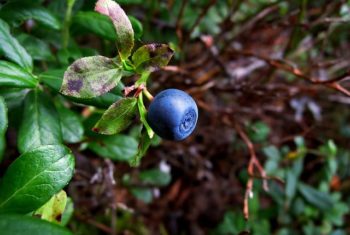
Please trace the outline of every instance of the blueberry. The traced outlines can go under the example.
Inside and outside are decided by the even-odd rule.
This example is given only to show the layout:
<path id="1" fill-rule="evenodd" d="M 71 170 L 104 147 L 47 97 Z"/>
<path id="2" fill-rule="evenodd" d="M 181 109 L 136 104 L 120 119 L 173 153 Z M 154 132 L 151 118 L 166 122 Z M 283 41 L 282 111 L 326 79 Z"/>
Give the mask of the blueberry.
<path id="1" fill-rule="evenodd" d="M 186 93 L 180 90 L 176 89 L 168 89 L 161 92 L 155 96 L 149 107 L 147 118 L 149 124 L 156 134 L 165 139 L 172 140 L 182 140 L 189 136 L 193 131 L 196 125 L 198 117 L 198 109 L 196 104 L 192 97 Z"/>

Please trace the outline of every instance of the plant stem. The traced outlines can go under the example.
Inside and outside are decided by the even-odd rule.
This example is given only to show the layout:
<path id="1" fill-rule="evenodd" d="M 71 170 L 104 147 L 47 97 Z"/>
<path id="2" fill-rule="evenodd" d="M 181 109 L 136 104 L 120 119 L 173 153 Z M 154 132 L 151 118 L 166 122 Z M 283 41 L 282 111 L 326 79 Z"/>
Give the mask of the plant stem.
<path id="1" fill-rule="evenodd" d="M 154 97 L 153 96 L 148 90 L 146 87 L 143 89 L 144 96 L 145 95 L 149 101 L 152 101 Z"/>
<path id="2" fill-rule="evenodd" d="M 142 73 L 140 78 L 135 82 L 135 86 L 137 87 L 141 85 L 142 83 L 143 85 L 144 83 L 145 87 L 150 74 L 149 72 L 145 72 L 143 73 Z"/>
<path id="3" fill-rule="evenodd" d="M 63 25 L 62 34 L 63 39 L 61 40 L 63 41 L 62 44 L 63 49 L 66 49 L 68 45 L 70 35 L 69 34 L 69 28 L 71 23 L 72 9 L 75 2 L 75 0 L 67 0 L 67 7 L 65 16 Z"/>

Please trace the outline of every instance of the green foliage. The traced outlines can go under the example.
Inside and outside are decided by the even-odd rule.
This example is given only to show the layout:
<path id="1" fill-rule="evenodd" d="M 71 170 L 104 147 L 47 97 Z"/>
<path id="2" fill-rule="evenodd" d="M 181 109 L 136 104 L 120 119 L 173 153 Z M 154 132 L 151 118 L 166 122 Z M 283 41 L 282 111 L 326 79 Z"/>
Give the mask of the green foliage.
<path id="1" fill-rule="evenodd" d="M 150 146 L 152 142 L 147 131 L 143 129 L 141 132 L 141 135 L 139 141 L 137 153 L 135 155 L 131 160 L 130 163 L 132 166 L 138 166 L 140 163 L 141 158 L 142 158 Z"/>
<path id="2" fill-rule="evenodd" d="M 31 57 L 23 47 L 19 43 L 16 38 L 13 37 L 10 33 L 10 29 L 7 23 L 1 19 L 0 20 L 0 54 L 3 55 L 10 60 L 16 63 L 22 67 L 29 72 L 32 70 L 33 66 L 32 58 Z"/>
<path id="3" fill-rule="evenodd" d="M 144 104 L 143 99 L 143 94 L 140 94 L 137 101 L 138 108 L 140 116 L 140 119 L 145 128 L 150 139 L 152 139 L 154 135 L 154 131 L 152 129 L 149 125 L 147 121 L 146 115 L 147 117 L 147 111 Z"/>
<path id="4" fill-rule="evenodd" d="M 99 13 L 91 11 L 85 12 L 81 11 L 74 15 L 74 16 L 72 20 L 72 32 L 75 34 L 81 34 L 92 33 L 101 37 L 108 40 L 115 41 L 117 38 L 115 30 L 113 24 L 109 19 L 107 16 L 99 14 Z"/>
<path id="5" fill-rule="evenodd" d="M 55 102 L 56 109 L 59 117 L 63 140 L 67 143 L 77 143 L 83 140 L 84 134 L 84 128 L 81 119 L 79 115 L 63 105 L 60 99 Z"/>
<path id="6" fill-rule="evenodd" d="M 90 57 L 87 57 L 77 60 L 71 65 L 68 68 L 64 75 L 61 91 L 64 95 L 71 96 L 79 98 L 92 98 L 106 93 L 116 86 L 120 80 L 122 76 L 122 72 L 118 62 L 103 56 L 94 56 Z"/>
<path id="7" fill-rule="evenodd" d="M 249 125 L 249 131 L 248 133 L 251 139 L 256 142 L 262 142 L 266 140 L 270 132 L 270 129 L 268 125 L 263 122 L 259 121 Z"/>
<path id="8" fill-rule="evenodd" d="M 34 215 L 50 222 L 58 223 L 58 225 L 61 221 L 62 215 L 66 207 L 67 201 L 67 195 L 65 191 L 61 190 L 61 191 L 53 196 L 50 200 L 37 210 L 35 211 Z"/>
<path id="9" fill-rule="evenodd" d="M 38 38 L 31 35 L 22 33 L 16 37 L 19 42 L 26 50 L 31 56 L 34 60 L 38 60 L 38 61 L 42 60 L 46 61 L 50 61 L 50 62 L 54 60 L 54 57 L 51 52 L 49 46 L 49 44 Z"/>
<path id="10" fill-rule="evenodd" d="M 44 204 L 46 202 L 55 194 L 61 190 L 70 180 L 73 174 L 74 166 L 74 158 L 69 149 L 61 145 L 45 145 L 27 152 L 22 155 L 12 163 L 3 176 L 0 186 L 0 213 L 18 213 L 25 214 L 33 211 Z"/>
<path id="11" fill-rule="evenodd" d="M 27 216 L 19 215 L 0 215 L 0 227 L 2 235 L 13 235 L 34 234 L 57 235 L 73 235 L 68 230 L 58 225 L 53 224 L 40 219 Z"/>
<path id="12" fill-rule="evenodd" d="M 20 152 L 23 153 L 30 150 L 40 146 L 56 144 L 62 143 L 61 126 L 60 127 L 59 117 L 51 100 L 46 94 L 39 91 L 33 90 L 26 96 L 24 105 L 24 109 L 23 113 L 24 115 L 21 126 L 20 125 L 18 136 L 18 147 Z"/>
<path id="13" fill-rule="evenodd" d="M 115 2 L 111 0 L 101 0 L 96 3 L 95 10 L 103 15 L 107 15 L 112 21 L 116 31 L 117 37 L 116 42 L 120 57 L 123 60 L 127 59 L 131 53 L 134 45 L 134 33 L 131 22 L 121 7 Z"/>
<path id="14" fill-rule="evenodd" d="M 0 96 L 0 163 L 2 159 L 5 151 L 6 145 L 6 141 L 5 136 L 8 125 L 7 108 L 6 104 L 3 97 Z"/>
<path id="15" fill-rule="evenodd" d="M 133 97 L 131 98 L 125 98 L 118 101 L 109 107 L 104 113 L 100 120 L 96 124 L 93 129 L 98 132 L 102 134 L 106 134 L 110 135 L 112 134 L 116 134 L 126 129 L 132 122 L 135 116 L 137 109 L 137 99 Z"/>
<path id="16" fill-rule="evenodd" d="M 24 69 L 17 65 L 10 62 L 4 61 L 0 61 L 0 85 L 4 87 L 25 88 L 34 88 L 38 83 L 37 79 L 31 74 Z"/>
<path id="17" fill-rule="evenodd" d="M 209 92 L 213 83 L 215 92 L 226 89 L 225 84 L 232 84 L 219 75 L 212 82 L 202 83 L 191 78 L 202 77 L 201 70 L 192 70 L 193 64 L 182 64 L 188 51 L 203 59 L 201 65 L 207 73 L 204 61 L 216 56 L 216 48 L 220 54 L 214 59 L 227 74 L 232 67 L 225 64 L 227 58 L 221 54 L 231 44 L 240 49 L 246 36 L 241 32 L 256 23 L 268 39 L 267 29 L 272 31 L 293 23 L 299 24 L 290 35 L 282 35 L 277 41 L 290 40 L 284 56 L 306 64 L 305 71 L 318 74 L 308 66 L 311 58 L 327 58 L 338 43 L 345 52 L 348 37 L 349 3 L 333 3 L 340 6 L 336 14 L 328 17 L 329 8 L 318 18 L 317 10 L 328 1 L 307 1 L 293 2 L 272 0 L 218 1 L 209 7 L 199 22 L 198 17 L 211 1 L 186 1 L 182 18 L 178 21 L 183 1 L 162 1 L 120 0 L 100 0 L 92 12 L 95 1 L 41 1 L 10 0 L 0 6 L 0 161 L 1 165 L 0 192 L 0 234 L 23 234 L 72 234 L 63 227 L 68 225 L 77 234 L 101 234 L 98 229 L 74 218 L 74 203 L 63 191 L 71 179 L 74 171 L 74 157 L 68 148 L 94 162 L 103 162 L 97 158 L 107 158 L 119 163 L 115 174 L 118 191 L 122 187 L 137 199 L 147 203 L 156 201 L 160 188 L 175 192 L 171 181 L 181 182 L 178 194 L 184 198 L 194 192 L 186 188 L 194 182 L 177 181 L 177 176 L 154 166 L 155 160 L 151 158 L 139 169 L 128 169 L 126 165 L 139 166 L 149 147 L 158 145 L 161 141 L 147 123 L 147 106 L 152 97 L 145 88 L 152 73 L 167 65 L 174 54 L 185 73 L 175 71 L 176 78 L 170 84 L 199 86 L 193 90 L 204 102 L 214 98 L 202 92 L 202 88 Z M 213 235 L 242 234 L 311 235 L 320 234 L 347 235 L 349 204 L 350 151 L 338 142 L 347 142 L 350 135 L 347 112 L 339 114 L 342 118 L 332 120 L 333 114 L 325 117 L 331 126 L 338 124 L 339 136 L 328 137 L 328 131 L 317 125 L 311 128 L 317 129 L 317 138 L 306 132 L 287 142 L 276 139 L 274 122 L 269 117 L 262 120 L 258 119 L 272 111 L 268 110 L 260 109 L 253 113 L 254 118 L 245 120 L 247 133 L 268 176 L 277 177 L 282 183 L 273 179 L 269 180 L 269 192 L 263 192 L 260 179 L 254 179 L 254 189 L 249 201 L 250 220 L 246 221 L 242 213 L 241 199 L 234 198 L 218 226 L 209 232 Z M 127 231 L 134 234 L 152 234 L 138 218 L 139 213 L 131 213 L 118 202 L 117 212 L 108 210 L 93 218 L 109 227 L 111 213 L 117 213 L 116 227 L 118 232 Z M 193 148 L 185 143 L 186 152 L 198 152 L 198 158 L 170 159 L 185 168 L 186 176 L 206 153 L 200 137 L 200 148 Z M 228 167 L 209 157 L 203 167 L 204 171 Z M 204 43 L 202 36 L 212 36 L 214 41 L 224 37 L 224 42 L 209 46 Z M 301 85 L 295 90 L 290 90 L 285 96 L 303 95 L 305 89 Z M 189 49 L 186 43 L 192 40 L 209 47 Z M 140 6 L 134 17 L 125 13 L 118 3 L 131 12 Z M 263 86 L 248 88 L 260 96 Z M 235 55 L 229 58 L 233 68 L 240 55 Z M 167 234 L 166 226 L 159 224 L 160 234 Z M 266 22 L 259 17 L 272 9 Z M 250 113 L 249 104 L 243 109 L 245 118 Z M 271 91 L 271 107 L 278 98 Z M 277 28 L 268 28 L 270 22 L 277 20 Z M 209 174 L 209 181 L 222 176 L 217 174 Z M 178 27 L 182 29 L 191 35 L 179 35 Z M 278 119 L 284 121 L 285 113 L 278 113 Z M 160 89 L 159 84 L 160 78 L 151 88 Z M 233 145 L 244 146 L 237 138 Z M 103 185 L 94 191 L 107 191 Z M 344 101 L 335 94 L 333 101 Z M 312 98 L 325 95 L 314 92 Z M 117 194 L 118 199 L 124 200 L 124 194 Z M 246 178 L 242 177 L 241 185 L 246 185 Z M 312 24 L 313 18 L 317 19 L 316 28 Z M 278 84 L 279 89 L 288 89 L 282 84 Z M 244 94 L 244 87 L 236 93 Z M 231 152 L 231 145 L 223 145 Z M 325 65 L 319 65 L 318 70 L 323 70 Z M 311 51 L 310 55 L 304 52 L 305 48 Z M 326 20 L 339 20 L 335 24 Z M 238 168 L 234 160 L 232 169 Z M 239 121 L 241 113 L 234 117 Z M 337 60 L 339 67 L 345 66 Z M 290 75 L 294 82 L 299 80 Z M 180 215 L 186 218 L 194 215 L 187 215 Z M 311 5 L 313 12 L 307 11 Z M 177 216 L 175 209 L 171 214 Z M 237 161 L 239 167 L 244 165 Z M 229 28 L 233 24 L 238 27 Z"/>
<path id="18" fill-rule="evenodd" d="M 90 149 L 100 156 L 114 160 L 123 161 L 128 161 L 136 154 L 137 148 L 137 141 L 133 138 L 129 136 L 123 135 L 113 135 L 111 136 L 100 136 L 96 138 L 96 141 L 88 144 L 88 148 Z"/>
<path id="19" fill-rule="evenodd" d="M 167 65 L 171 58 L 173 54 L 173 52 L 169 47 L 168 45 L 162 44 L 149 44 L 141 47 L 136 50 L 132 57 L 133 62 L 136 69 L 136 72 L 140 73 L 149 72 L 153 72 L 159 70 L 159 68 L 164 66 Z"/>
<path id="20" fill-rule="evenodd" d="M 154 200 L 154 195 L 153 191 L 156 187 L 160 187 L 169 185 L 171 181 L 171 176 L 169 172 L 165 172 L 157 168 L 140 171 L 137 177 L 133 178 L 128 174 L 123 175 L 123 184 L 128 187 L 132 195 L 133 195 L 138 199 L 146 203 L 150 203 Z M 134 186 L 135 182 L 142 186 Z"/>
<path id="21" fill-rule="evenodd" d="M 18 26 L 26 20 L 33 19 L 41 23 L 46 26 L 56 30 L 60 29 L 61 25 L 57 18 L 47 9 L 35 3 L 30 2 L 26 1 L 19 2 L 13 1 L 15 2 L 10 2 L 6 4 L 1 8 L 0 12 L 1 18 L 8 22 L 12 26 Z"/>
<path id="22" fill-rule="evenodd" d="M 297 137 L 294 139 L 295 149 L 291 150 L 286 146 L 277 147 L 272 145 L 265 147 L 262 151 L 267 158 L 265 165 L 266 172 L 270 175 L 277 176 L 286 183 L 282 185 L 274 181 L 269 182 L 270 189 L 267 193 L 271 196 L 272 201 L 267 205 L 263 205 L 259 198 L 262 190 L 260 187 L 253 194 L 253 198 L 249 198 L 249 207 L 251 215 L 250 220 L 245 223 L 242 212 L 238 209 L 228 210 L 221 222 L 212 232 L 212 234 L 238 234 L 244 231 L 248 231 L 252 234 L 276 234 L 280 235 L 289 234 L 298 234 L 299 228 L 302 229 L 303 234 L 345 234 L 344 225 L 344 215 L 350 212 L 349 204 L 343 203 L 340 192 L 333 192 L 329 190 L 330 179 L 338 173 L 335 170 L 340 163 L 340 159 L 335 161 L 339 148 L 332 140 L 325 141 L 325 143 L 313 149 L 306 146 L 304 137 Z M 304 167 L 306 159 L 309 153 L 318 154 L 314 157 L 322 158 L 324 161 L 325 168 L 319 172 L 325 172 L 328 174 L 319 174 L 323 177 L 318 177 L 316 183 L 317 187 L 308 184 L 301 179 L 302 174 L 306 174 Z M 277 230 L 270 227 L 271 221 L 275 221 L 278 225 L 274 226 Z M 319 220 L 319 224 L 314 223 Z"/>

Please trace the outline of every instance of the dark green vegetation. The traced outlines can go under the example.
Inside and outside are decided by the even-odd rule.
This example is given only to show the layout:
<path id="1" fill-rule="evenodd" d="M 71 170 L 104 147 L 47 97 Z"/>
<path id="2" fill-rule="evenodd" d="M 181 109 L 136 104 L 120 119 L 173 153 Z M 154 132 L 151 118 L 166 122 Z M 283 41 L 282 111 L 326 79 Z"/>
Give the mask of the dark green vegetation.
<path id="1" fill-rule="evenodd" d="M 96 0 L 11 0 L 0 2 L 0 234 L 135 234 L 188 235 L 267 234 L 288 235 L 300 234 L 342 235 L 349 234 L 350 173 L 349 76 L 350 40 L 349 36 L 350 4 L 347 0 L 324 1 L 243 0 L 185 0 L 165 1 L 118 0 L 119 5 L 106 0 L 99 1 L 95 11 Z M 166 141 L 155 136 L 147 121 L 147 112 L 152 96 L 168 88 L 182 89 L 194 98 L 199 108 L 198 126 L 192 135 L 183 142 Z"/>

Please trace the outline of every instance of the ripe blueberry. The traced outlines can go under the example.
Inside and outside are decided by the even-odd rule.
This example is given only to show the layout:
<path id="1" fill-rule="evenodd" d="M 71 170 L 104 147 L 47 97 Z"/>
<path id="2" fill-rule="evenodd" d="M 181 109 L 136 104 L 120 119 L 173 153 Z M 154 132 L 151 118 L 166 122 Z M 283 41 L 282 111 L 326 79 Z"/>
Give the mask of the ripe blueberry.
<path id="1" fill-rule="evenodd" d="M 149 107 L 147 116 L 147 120 L 149 124 L 156 134 L 165 139 L 172 140 L 182 140 L 189 136 L 193 131 L 196 125 L 198 117 L 198 109 L 196 104 L 192 97 L 186 93 L 180 90 L 176 89 L 168 89 L 161 92 L 155 96 Z"/>

